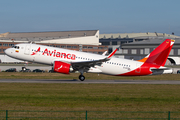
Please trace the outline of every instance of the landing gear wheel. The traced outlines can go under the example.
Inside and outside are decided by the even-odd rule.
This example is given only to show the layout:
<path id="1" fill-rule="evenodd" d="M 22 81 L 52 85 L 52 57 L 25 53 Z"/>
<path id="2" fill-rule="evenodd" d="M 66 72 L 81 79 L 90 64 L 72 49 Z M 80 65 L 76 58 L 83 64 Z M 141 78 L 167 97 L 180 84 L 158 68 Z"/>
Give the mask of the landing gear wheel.
<path id="1" fill-rule="evenodd" d="M 81 75 L 79 75 L 79 79 L 82 81 L 86 80 L 85 79 L 85 76 Z"/>

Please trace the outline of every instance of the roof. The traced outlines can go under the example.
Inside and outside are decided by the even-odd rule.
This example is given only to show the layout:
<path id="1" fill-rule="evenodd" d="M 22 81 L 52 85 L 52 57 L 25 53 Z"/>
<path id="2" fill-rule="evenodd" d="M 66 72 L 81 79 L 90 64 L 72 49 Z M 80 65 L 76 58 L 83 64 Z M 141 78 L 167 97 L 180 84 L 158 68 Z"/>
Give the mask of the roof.
<path id="1" fill-rule="evenodd" d="M 77 37 L 90 36 L 94 36 L 96 34 L 98 30 L 86 30 L 84 31 L 65 31 L 49 32 L 32 32 L 12 33 L 8 32 L 6 33 L 0 34 L 0 38 L 52 38 L 56 37 L 60 38 Z"/>
<path id="2" fill-rule="evenodd" d="M 123 38 L 128 38 L 143 39 L 154 38 L 159 37 L 157 38 L 161 37 L 174 38 L 180 38 L 179 36 L 172 35 L 170 34 L 162 33 L 158 33 L 154 32 L 156 33 L 152 33 L 146 32 L 148 33 L 124 33 L 110 34 L 100 34 L 99 40 L 100 39 L 108 39 L 109 38 L 113 39 L 120 38 L 118 39 Z"/>
<path id="3" fill-rule="evenodd" d="M 137 41 L 129 43 L 124 43 L 124 45 L 130 45 L 133 44 L 131 45 L 142 44 L 158 44 L 162 43 L 165 39 L 149 39 L 147 40 Z M 180 38 L 175 38 L 174 41 L 175 39 L 175 44 L 180 44 Z"/>
<path id="4" fill-rule="evenodd" d="M 126 49 L 126 48 L 130 49 L 145 48 L 154 48 L 161 44 L 163 42 L 164 42 L 165 39 L 151 39 L 147 40 L 137 41 L 129 43 L 125 43 L 121 45 L 121 48 Z M 180 46 L 180 39 L 178 38 L 179 39 L 175 39 L 174 38 L 175 42 L 173 46 L 173 48 L 179 48 Z"/>

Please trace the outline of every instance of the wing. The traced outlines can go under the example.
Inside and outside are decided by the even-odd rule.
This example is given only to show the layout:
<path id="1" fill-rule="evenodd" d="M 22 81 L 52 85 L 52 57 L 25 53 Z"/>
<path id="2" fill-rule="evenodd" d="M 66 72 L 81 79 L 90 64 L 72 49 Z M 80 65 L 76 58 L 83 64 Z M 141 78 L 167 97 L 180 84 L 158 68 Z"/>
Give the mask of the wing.
<path id="1" fill-rule="evenodd" d="M 75 62 L 72 62 L 71 65 L 75 72 L 76 71 L 83 70 L 84 71 L 88 70 L 90 67 L 94 67 L 96 65 L 100 65 L 104 62 L 109 61 L 112 56 L 114 55 L 117 50 L 118 49 L 115 50 L 108 56 L 103 59 L 96 60 L 90 61 Z"/>

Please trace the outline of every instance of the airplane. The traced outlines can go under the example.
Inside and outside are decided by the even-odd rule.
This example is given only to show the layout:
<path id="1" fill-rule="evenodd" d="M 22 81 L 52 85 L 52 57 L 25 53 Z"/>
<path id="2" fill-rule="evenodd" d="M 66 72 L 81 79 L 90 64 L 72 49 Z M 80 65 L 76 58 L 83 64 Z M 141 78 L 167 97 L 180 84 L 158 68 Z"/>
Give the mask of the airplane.
<path id="1" fill-rule="evenodd" d="M 64 73 L 64 74 L 68 74 L 71 72 L 79 71 L 80 73 L 79 78 L 82 82 L 83 81 L 85 80 L 85 76 L 83 74 L 84 72 L 99 73 L 111 75 L 116 76 L 134 76 L 151 75 L 155 75 L 167 73 L 172 73 L 172 69 L 165 67 L 164 66 L 171 50 L 175 40 L 169 39 L 167 39 L 162 43 L 148 55 L 144 58 L 140 60 L 132 60 L 112 57 L 116 52 L 118 49 L 114 50 L 112 53 L 107 56 L 105 54 L 106 52 L 101 55 L 90 53 L 70 50 L 54 47 L 45 46 L 36 44 L 29 43 L 25 43 L 17 44 L 11 48 L 9 48 L 5 50 L 5 54 L 13 58 L 21 60 L 26 61 L 34 62 L 43 64 L 52 65 L 55 72 Z"/>

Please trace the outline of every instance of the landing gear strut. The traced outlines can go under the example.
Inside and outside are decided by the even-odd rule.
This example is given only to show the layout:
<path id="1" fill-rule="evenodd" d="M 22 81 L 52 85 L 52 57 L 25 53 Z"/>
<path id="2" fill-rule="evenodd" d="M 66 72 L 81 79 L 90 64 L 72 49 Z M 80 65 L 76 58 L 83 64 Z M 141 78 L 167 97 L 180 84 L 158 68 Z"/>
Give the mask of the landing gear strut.
<path id="1" fill-rule="evenodd" d="M 84 77 L 81 73 L 81 75 L 79 75 L 79 79 L 82 81 L 86 80 L 85 79 L 85 75 Z"/>
<path id="2" fill-rule="evenodd" d="M 84 71 L 85 70 L 81 69 L 79 71 L 80 73 L 79 78 L 82 82 L 83 81 L 85 80 L 85 76 L 83 75 Z"/>

